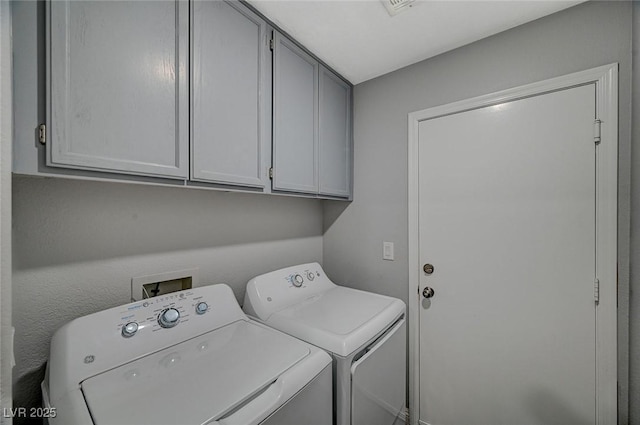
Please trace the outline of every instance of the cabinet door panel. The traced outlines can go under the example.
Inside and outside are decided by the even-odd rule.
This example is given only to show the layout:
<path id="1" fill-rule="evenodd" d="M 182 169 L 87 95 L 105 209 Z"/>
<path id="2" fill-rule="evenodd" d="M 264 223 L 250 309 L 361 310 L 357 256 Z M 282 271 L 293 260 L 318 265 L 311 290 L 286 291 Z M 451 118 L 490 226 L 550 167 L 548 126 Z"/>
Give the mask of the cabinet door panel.
<path id="1" fill-rule="evenodd" d="M 274 135 L 273 145 L 274 175 L 273 187 L 277 190 L 310 193 L 317 193 L 318 183 L 316 160 L 317 156 L 317 99 L 318 62 L 287 39 L 276 33 L 275 39 L 274 62 Z"/>
<path id="2" fill-rule="evenodd" d="M 48 121 L 50 137 L 47 150 L 47 165 L 126 173 L 181 178 L 188 177 L 188 115 L 186 68 L 188 33 L 188 4 L 184 2 L 154 1 L 51 1 L 48 5 L 49 38 L 47 51 L 48 65 Z"/>
<path id="3" fill-rule="evenodd" d="M 351 136 L 350 132 L 351 108 L 350 104 L 351 92 L 350 86 L 324 67 L 320 68 L 319 92 L 319 194 L 343 197 L 349 197 L 350 193 L 351 165 Z"/>
<path id="4" fill-rule="evenodd" d="M 262 162 L 266 152 L 263 147 L 269 137 L 265 132 L 267 115 L 265 102 L 270 99 L 266 84 L 266 23 L 241 5 L 220 1 L 194 1 L 192 19 L 193 24 L 192 69 L 192 179 L 229 184 L 263 187 L 267 178 Z"/>

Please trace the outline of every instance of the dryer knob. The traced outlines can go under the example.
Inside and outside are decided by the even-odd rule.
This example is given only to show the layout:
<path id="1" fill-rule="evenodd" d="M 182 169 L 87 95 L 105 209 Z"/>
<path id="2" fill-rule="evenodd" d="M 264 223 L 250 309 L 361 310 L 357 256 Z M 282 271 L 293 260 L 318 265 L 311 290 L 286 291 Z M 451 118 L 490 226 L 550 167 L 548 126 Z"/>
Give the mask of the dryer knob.
<path id="1" fill-rule="evenodd" d="M 162 311 L 158 317 L 158 322 L 162 328 L 170 328 L 176 326 L 178 323 L 180 318 L 180 314 L 178 310 L 174 308 L 169 308 Z"/>
<path id="2" fill-rule="evenodd" d="M 292 282 L 295 287 L 301 287 L 304 281 L 304 278 L 299 274 L 297 274 L 293 277 Z"/>

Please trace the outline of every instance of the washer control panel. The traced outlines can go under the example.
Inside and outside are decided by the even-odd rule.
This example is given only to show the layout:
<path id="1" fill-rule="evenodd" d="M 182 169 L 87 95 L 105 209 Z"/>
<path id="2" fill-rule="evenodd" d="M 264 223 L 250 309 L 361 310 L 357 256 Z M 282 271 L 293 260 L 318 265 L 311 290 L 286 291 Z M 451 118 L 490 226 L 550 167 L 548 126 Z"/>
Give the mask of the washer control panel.
<path id="1" fill-rule="evenodd" d="M 241 310 L 236 296 L 227 284 L 212 284 L 141 300 L 76 318 L 58 329 L 52 337 L 51 366 L 51 382 L 64 382 L 60 388 L 77 388 L 78 382 L 125 364 L 133 360 L 222 328 L 238 321 L 249 320 Z M 173 356 L 170 352 L 168 361 L 172 362 Z"/>
<path id="2" fill-rule="evenodd" d="M 133 338 L 141 332 L 160 332 L 183 325 L 187 325 L 191 320 L 208 312 L 210 308 L 204 296 L 193 290 L 187 290 L 143 300 L 126 306 L 127 310 L 119 318 L 117 326 L 123 338 Z"/>

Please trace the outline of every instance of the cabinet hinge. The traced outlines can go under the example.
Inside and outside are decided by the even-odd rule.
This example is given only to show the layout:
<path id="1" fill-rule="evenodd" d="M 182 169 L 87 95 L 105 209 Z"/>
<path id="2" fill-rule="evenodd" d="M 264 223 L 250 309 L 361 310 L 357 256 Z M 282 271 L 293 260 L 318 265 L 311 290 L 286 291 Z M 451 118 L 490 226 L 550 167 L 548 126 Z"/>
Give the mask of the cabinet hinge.
<path id="1" fill-rule="evenodd" d="M 272 52 L 274 49 L 274 40 L 272 37 L 269 41 L 269 47 Z"/>
<path id="2" fill-rule="evenodd" d="M 269 178 L 272 179 L 273 179 L 273 167 L 270 167 L 269 170 Z"/>
<path id="3" fill-rule="evenodd" d="M 45 143 L 46 145 L 46 125 L 44 124 L 40 124 L 38 128 L 39 130 L 39 142 L 44 145 Z"/>
<path id="4" fill-rule="evenodd" d="M 596 304 L 600 303 L 599 302 L 600 283 L 598 278 L 597 277 L 594 281 L 594 299 Z"/>
<path id="5" fill-rule="evenodd" d="M 599 144 L 601 140 L 601 125 L 602 121 L 598 119 L 597 118 L 594 122 L 594 140 L 595 144 Z"/>

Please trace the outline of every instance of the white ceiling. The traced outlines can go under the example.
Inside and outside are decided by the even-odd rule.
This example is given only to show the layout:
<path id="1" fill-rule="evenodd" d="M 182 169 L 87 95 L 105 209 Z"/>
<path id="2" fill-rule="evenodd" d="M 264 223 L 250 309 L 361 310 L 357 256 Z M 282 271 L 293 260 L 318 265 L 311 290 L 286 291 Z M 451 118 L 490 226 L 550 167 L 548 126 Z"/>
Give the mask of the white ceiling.
<path id="1" fill-rule="evenodd" d="M 560 1 L 530 0 L 508 0 L 496 1 L 476 0 L 466 1 L 438 0 L 418 0 L 406 11 L 391 18 L 380 0 L 247 0 L 250 4 L 352 83 L 356 84 L 464 45 L 577 4 L 585 0 Z"/>

